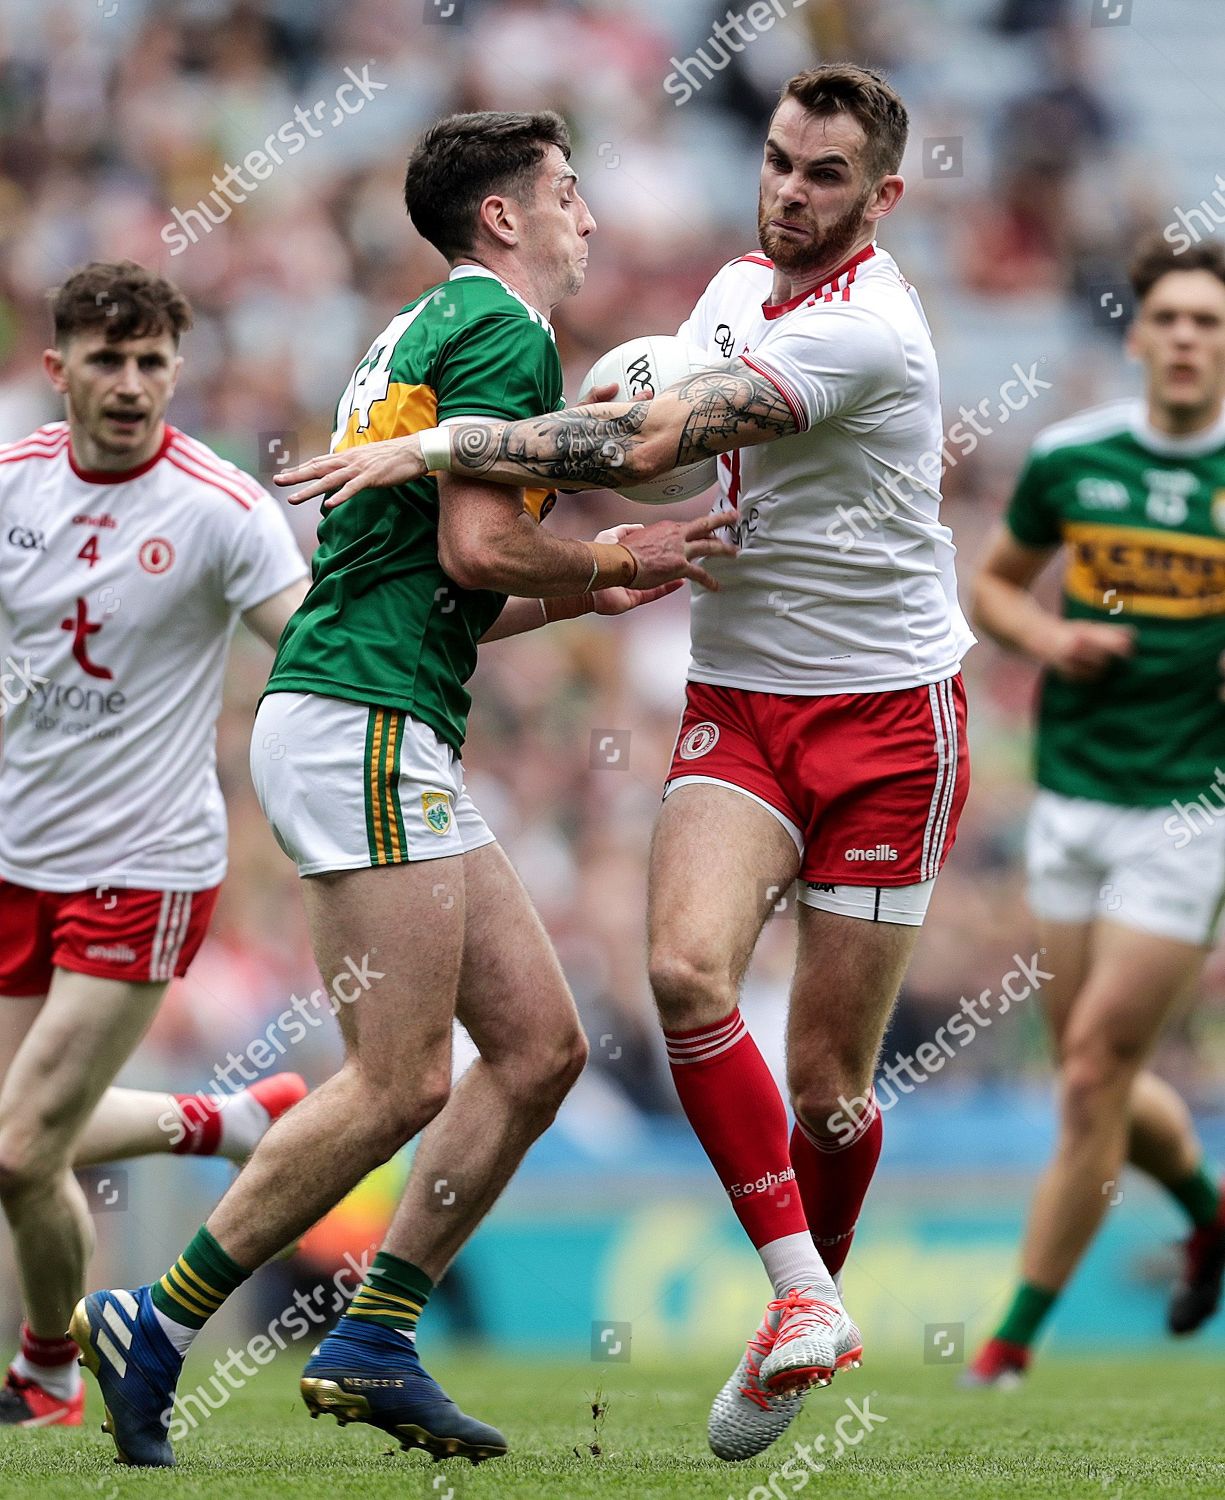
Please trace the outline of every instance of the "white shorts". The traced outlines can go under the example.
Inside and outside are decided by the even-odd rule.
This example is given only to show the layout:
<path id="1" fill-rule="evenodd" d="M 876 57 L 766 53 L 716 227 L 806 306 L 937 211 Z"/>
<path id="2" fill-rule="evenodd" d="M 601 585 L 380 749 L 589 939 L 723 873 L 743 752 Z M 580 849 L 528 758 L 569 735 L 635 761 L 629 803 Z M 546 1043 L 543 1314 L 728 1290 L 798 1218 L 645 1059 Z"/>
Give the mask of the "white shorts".
<path id="1" fill-rule="evenodd" d="M 1212 944 L 1225 895 L 1225 816 L 1204 822 L 1205 826 L 1192 836 L 1167 807 L 1135 808 L 1070 797 L 1040 789 L 1032 808 L 1026 837 L 1030 903 L 1037 917 L 1073 923 L 1102 919 L 1198 946 Z"/>
<path id="2" fill-rule="evenodd" d="M 797 896 L 799 901 L 813 908 L 870 921 L 919 926 L 923 924 L 935 885 L 935 877 L 909 885 L 893 887 L 839 885 L 802 880 L 797 881 Z"/>
<path id="3" fill-rule="evenodd" d="M 430 727 L 403 712 L 312 694 L 276 692 L 262 699 L 253 728 L 250 764 L 256 795 L 278 842 L 304 876 L 464 854 L 495 840 L 464 788 L 461 759 Z"/>

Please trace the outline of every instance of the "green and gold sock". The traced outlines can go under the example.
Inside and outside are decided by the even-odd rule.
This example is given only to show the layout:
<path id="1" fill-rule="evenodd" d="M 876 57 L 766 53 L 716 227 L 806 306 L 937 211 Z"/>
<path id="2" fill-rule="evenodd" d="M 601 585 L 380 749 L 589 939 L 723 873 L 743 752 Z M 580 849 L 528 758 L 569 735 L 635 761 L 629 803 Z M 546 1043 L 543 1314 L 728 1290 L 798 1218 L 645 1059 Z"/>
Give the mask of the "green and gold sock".
<path id="1" fill-rule="evenodd" d="M 351 1302 L 345 1316 L 397 1330 L 415 1330 L 420 1315 L 433 1288 L 433 1282 L 418 1267 L 385 1251 L 379 1251 L 368 1275 Z"/>
<path id="2" fill-rule="evenodd" d="M 161 1279 L 152 1286 L 151 1295 L 154 1305 L 166 1318 L 189 1329 L 199 1329 L 220 1307 L 230 1294 L 246 1281 L 252 1273 L 236 1264 L 207 1229 L 202 1226 L 180 1257 Z"/>
<path id="3" fill-rule="evenodd" d="M 1039 1329 L 1058 1297 L 1059 1293 L 1023 1282 L 1019 1287 L 1005 1317 L 996 1331 L 995 1337 L 1006 1342 L 1026 1347 L 1032 1343 Z"/>
<path id="4" fill-rule="evenodd" d="M 1203 1161 L 1194 1172 L 1180 1182 L 1170 1185 L 1168 1191 L 1185 1210 L 1195 1228 L 1206 1228 L 1216 1223 L 1221 1209 L 1221 1189 L 1218 1180 L 1209 1175 Z"/>

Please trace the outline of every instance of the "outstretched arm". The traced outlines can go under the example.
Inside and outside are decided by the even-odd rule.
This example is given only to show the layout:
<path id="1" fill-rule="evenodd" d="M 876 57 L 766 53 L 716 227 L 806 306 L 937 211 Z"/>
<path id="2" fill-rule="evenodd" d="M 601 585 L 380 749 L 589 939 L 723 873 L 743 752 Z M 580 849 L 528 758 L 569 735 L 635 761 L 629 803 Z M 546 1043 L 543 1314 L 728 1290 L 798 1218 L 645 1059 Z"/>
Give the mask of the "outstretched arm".
<path id="1" fill-rule="evenodd" d="M 440 430 L 450 441 L 452 472 L 509 483 L 542 478 L 551 483 L 580 482 L 595 486 L 644 482 L 675 467 L 737 448 L 765 442 L 799 430 L 793 413 L 774 383 L 742 361 L 735 361 L 729 370 L 701 372 L 673 385 L 652 400 L 584 407 L 535 419 L 490 425 L 458 423 Z"/>
<path id="2" fill-rule="evenodd" d="M 731 450 L 767 442 L 800 430 L 800 416 L 772 381 L 741 359 L 725 370 L 701 372 L 674 384 L 652 400 L 582 406 L 560 413 L 513 422 L 455 422 L 441 428 L 319 456 L 276 476 L 279 485 L 307 482 L 291 499 L 295 504 L 327 493 L 326 507 L 337 505 L 362 489 L 407 483 L 432 470 L 507 485 L 544 482 L 569 488 L 625 486 L 645 482 L 678 466 Z"/>

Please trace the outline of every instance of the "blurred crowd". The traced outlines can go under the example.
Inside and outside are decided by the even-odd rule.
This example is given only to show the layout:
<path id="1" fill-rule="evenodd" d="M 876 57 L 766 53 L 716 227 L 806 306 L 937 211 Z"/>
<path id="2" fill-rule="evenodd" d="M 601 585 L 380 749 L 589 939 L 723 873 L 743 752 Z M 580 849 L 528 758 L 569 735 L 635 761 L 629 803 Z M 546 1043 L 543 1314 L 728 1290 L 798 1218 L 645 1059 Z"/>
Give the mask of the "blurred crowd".
<path id="1" fill-rule="evenodd" d="M 1134 388 L 1117 336 L 1094 312 L 1093 288 L 1116 283 L 1134 235 L 1168 217 L 1125 126 L 1126 108 L 1102 88 L 1096 31 L 1064 0 L 807 0 L 726 61 L 682 108 L 663 89 L 663 78 L 705 41 L 728 6 L 696 0 L 241 0 L 0 0 L 0 440 L 60 415 L 40 375 L 46 290 L 87 259 L 136 258 L 178 281 L 196 308 L 172 420 L 265 480 L 289 459 L 326 448 L 332 407 L 356 360 L 395 310 L 446 271 L 410 228 L 401 198 L 405 157 L 418 129 L 449 110 L 554 106 L 570 121 L 582 188 L 598 221 L 586 289 L 554 313 L 569 395 L 596 356 L 633 333 L 674 331 L 719 264 L 755 245 L 755 183 L 762 131 L 782 79 L 816 60 L 851 58 L 886 66 L 914 113 L 907 202 L 881 236 L 926 299 L 951 399 L 991 393 L 981 373 L 1050 354 L 1056 387 L 949 473 L 947 511 L 968 580 L 1034 429 L 1079 406 Z M 680 708 L 688 643 L 684 594 L 621 620 L 584 620 L 487 648 L 477 675 L 467 774 L 475 799 L 515 860 L 560 950 L 593 1043 L 593 1077 L 646 1112 L 675 1108 L 654 1034 L 643 956 L 645 851 Z M 287 1002 L 316 985 L 295 874 L 266 831 L 247 776 L 248 730 L 269 663 L 266 651 L 238 637 L 219 736 L 219 767 L 231 814 L 231 870 L 213 932 L 188 981 L 177 986 L 142 1055 L 142 1075 L 183 1087 L 205 1085 L 228 1049 L 240 1050 Z M 968 660 L 975 784 L 895 1022 L 895 1044 L 906 1048 L 1034 949 L 1019 873 L 1033 673 L 984 644 Z M 1164 1061 L 1208 1105 L 1225 1071 L 1224 973 L 1215 966 L 1202 1009 L 1179 1024 Z M 795 925 L 786 901 L 771 922 L 746 987 L 747 1012 L 769 1030 L 784 1001 Z M 1036 1017 L 972 1047 L 936 1088 L 1044 1066 Z M 318 127 L 240 202 L 209 200 L 215 178 L 295 120 L 298 108 Z M 563 497 L 549 524 L 579 536 L 643 514 L 613 495 Z M 211 201 L 216 219 L 173 254 L 172 211 Z M 333 1040 L 320 1033 L 292 1061 L 316 1081 L 331 1067 Z M 367 68 L 371 91 L 351 113 L 332 108 L 346 70 Z M 307 506 L 290 517 L 308 555 L 316 516 Z M 1023 344 L 1039 313 L 1043 344 Z"/>

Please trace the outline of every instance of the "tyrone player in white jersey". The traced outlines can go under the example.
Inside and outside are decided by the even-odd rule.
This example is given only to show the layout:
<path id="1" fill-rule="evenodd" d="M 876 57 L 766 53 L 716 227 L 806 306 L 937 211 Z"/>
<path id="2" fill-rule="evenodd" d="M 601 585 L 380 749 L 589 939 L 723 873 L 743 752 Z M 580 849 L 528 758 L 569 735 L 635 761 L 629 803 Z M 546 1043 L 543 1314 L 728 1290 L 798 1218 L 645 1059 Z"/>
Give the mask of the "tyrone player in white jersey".
<path id="1" fill-rule="evenodd" d="M 132 263 L 88 265 L 52 294 L 55 346 L 44 353 L 45 373 L 65 401 L 67 419 L 0 447 L 0 601 L 7 647 L 0 796 L 7 811 L 0 825 L 0 1198 L 13 1233 L 27 1315 L 20 1350 L 0 1391 L 0 1425 L 79 1425 L 84 1404 L 75 1346 L 64 1334 L 94 1241 L 87 1201 L 70 1168 L 153 1152 L 217 1153 L 242 1161 L 271 1122 L 306 1092 L 297 1074 L 276 1074 L 222 1099 L 111 1088 L 113 1080 L 148 1027 L 172 977 L 184 975 L 207 930 L 226 863 L 225 812 L 215 766 L 215 734 L 228 642 L 240 617 L 272 647 L 305 592 L 305 564 L 280 508 L 251 478 L 163 420 L 183 361 L 177 346 L 192 314 L 179 289 Z"/>
<path id="2" fill-rule="evenodd" d="M 482 426 L 457 424 L 312 460 L 279 477 L 284 484 L 310 480 L 295 501 L 331 492 L 331 505 L 370 485 L 401 483 L 428 469 L 499 482 L 627 487 L 709 454 L 720 454 L 721 507 L 737 507 L 738 558 L 709 563 L 721 590 L 694 600 L 689 694 L 650 860 L 650 971 L 679 1097 L 768 1273 L 776 1298 L 711 1412 L 710 1445 L 724 1459 L 746 1458 L 772 1443 L 798 1412 L 806 1389 L 859 1362 L 862 1342 L 835 1286 L 879 1154 L 882 1127 L 871 1084 L 883 1033 L 969 786 L 960 659 L 974 641 L 957 604 L 951 536 L 938 517 L 942 435 L 935 356 L 920 305 L 890 256 L 874 244 L 877 225 L 900 201 L 908 115 L 897 93 L 876 73 L 848 64 L 802 72 L 784 86 L 765 141 L 758 210 L 761 255 L 744 256 L 718 272 L 680 333 L 731 367 L 694 375 L 645 402 L 594 405 L 532 420 Z M 799 877 L 798 957 L 786 1040 L 795 1126 L 738 1009 L 739 984 L 776 896 Z M 846 521 L 854 506 L 869 526 L 856 541 Z"/>

